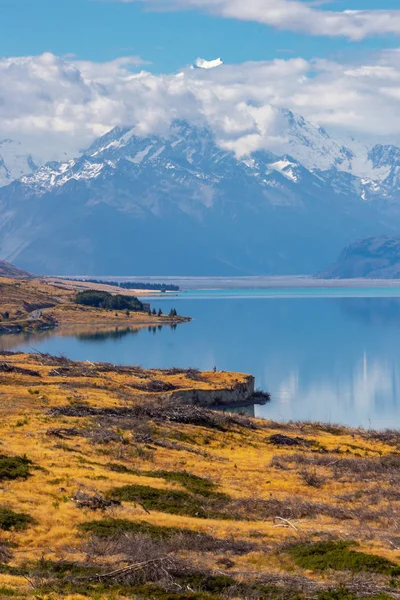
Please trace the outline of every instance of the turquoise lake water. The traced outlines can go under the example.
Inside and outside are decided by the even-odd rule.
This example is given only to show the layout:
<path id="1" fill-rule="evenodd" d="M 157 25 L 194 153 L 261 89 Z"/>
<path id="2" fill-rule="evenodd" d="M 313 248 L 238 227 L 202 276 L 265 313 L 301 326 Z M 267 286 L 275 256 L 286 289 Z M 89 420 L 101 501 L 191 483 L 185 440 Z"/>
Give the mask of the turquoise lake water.
<path id="1" fill-rule="evenodd" d="M 295 289 L 196 291 L 185 292 L 176 297 L 167 296 L 150 300 L 153 306 L 167 312 L 175 306 L 180 314 L 193 317 L 193 321 L 175 328 L 167 327 L 131 332 L 122 329 L 106 334 L 89 334 L 73 337 L 44 333 L 27 337 L 0 338 L 0 347 L 11 349 L 32 349 L 82 360 L 114 362 L 120 364 L 136 364 L 145 367 L 188 367 L 239 371 L 255 374 L 257 385 L 272 394 L 271 404 L 256 408 L 256 415 L 279 420 L 314 420 L 377 428 L 400 428 L 400 287 L 387 289 Z"/>

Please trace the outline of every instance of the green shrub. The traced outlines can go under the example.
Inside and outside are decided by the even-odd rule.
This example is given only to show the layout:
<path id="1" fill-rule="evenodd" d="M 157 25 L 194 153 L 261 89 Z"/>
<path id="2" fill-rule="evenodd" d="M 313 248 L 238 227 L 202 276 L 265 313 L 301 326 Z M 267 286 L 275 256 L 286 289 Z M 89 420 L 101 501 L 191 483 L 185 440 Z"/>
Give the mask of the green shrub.
<path id="1" fill-rule="evenodd" d="M 194 493 L 206 496 L 213 496 L 216 485 L 212 482 L 204 478 L 188 473 L 184 471 L 178 472 L 159 470 L 161 471 L 155 471 L 143 473 L 145 475 L 149 477 L 161 478 L 169 481 L 178 483 L 190 491 Z"/>
<path id="2" fill-rule="evenodd" d="M 3 586 L 1 587 L 0 588 L 0 596 L 6 596 L 8 597 L 15 596 L 16 592 L 14 589 Z"/>
<path id="3" fill-rule="evenodd" d="M 197 497 L 184 491 L 176 490 L 170 490 L 153 488 L 149 486 L 133 485 L 127 485 L 122 487 L 112 489 L 108 494 L 111 498 L 128 502 L 134 502 L 140 504 L 147 510 L 153 510 L 173 514 L 183 515 L 202 518 L 221 518 L 226 519 L 232 517 L 219 511 L 229 502 L 229 497 L 223 494 L 216 494 L 215 492 L 211 498 Z"/>
<path id="4" fill-rule="evenodd" d="M 108 466 L 109 469 L 114 472 L 128 474 L 138 475 L 142 474 L 139 471 L 131 469 L 122 464 L 116 463 L 110 463 Z"/>
<path id="5" fill-rule="evenodd" d="M 335 541 L 331 542 L 303 543 L 292 546 L 288 552 L 295 561 L 297 565 L 305 569 L 316 571 L 320 571 L 331 569 L 339 571 L 364 572 L 379 573 L 394 576 L 400 576 L 400 567 L 388 560 L 382 557 L 348 549 L 355 544 L 351 542 Z"/>
<path id="6" fill-rule="evenodd" d="M 139 312 L 143 311 L 143 305 L 136 297 L 124 295 L 113 295 L 107 292 L 94 290 L 86 290 L 76 294 L 75 300 L 76 304 L 112 310 L 119 310 Z"/>
<path id="7" fill-rule="evenodd" d="M 14 567 L 3 563 L 2 565 L 0 562 L 0 574 L 5 574 L 18 577 L 20 576 L 24 576 L 28 574 L 27 571 L 24 567 Z"/>
<path id="8" fill-rule="evenodd" d="M 9 531 L 13 529 L 19 531 L 27 529 L 28 526 L 34 523 L 34 519 L 29 515 L 25 513 L 18 513 L 8 508 L 4 507 L 0 507 L 0 530 Z"/>
<path id="9" fill-rule="evenodd" d="M 179 578 L 179 583 L 186 588 L 195 589 L 213 594 L 220 594 L 230 588 L 237 586 L 237 582 L 232 577 L 224 575 L 212 575 L 200 573 L 192 573 Z"/>
<path id="10" fill-rule="evenodd" d="M 36 573 L 43 577 L 53 577 L 61 579 L 67 576 L 83 577 L 87 576 L 91 576 L 98 572 L 94 566 L 67 561 L 54 561 L 41 558 L 41 559 L 31 564 L 26 565 L 30 572 Z"/>
<path id="11" fill-rule="evenodd" d="M 336 590 L 330 590 L 319 592 L 317 595 L 317 600 L 391 600 L 392 597 L 386 594 L 379 594 L 375 596 L 370 596 L 367 598 L 362 598 L 343 588 Z"/>
<path id="12" fill-rule="evenodd" d="M 147 599 L 156 600 L 224 600 L 224 597 L 213 595 L 203 592 L 199 592 L 181 591 L 177 592 L 167 591 L 160 587 L 153 585 L 146 585 L 135 588 L 136 598 L 142 600 L 149 600 Z"/>
<path id="13" fill-rule="evenodd" d="M 196 535 L 196 533 L 190 530 L 178 528 L 157 526 L 146 522 L 138 522 L 122 519 L 105 518 L 105 519 L 87 522 L 80 524 L 79 529 L 85 533 L 90 533 L 103 538 L 113 537 L 127 533 L 131 533 L 146 534 L 152 537 L 166 539 L 179 534 Z"/>
<path id="14" fill-rule="evenodd" d="M 136 597 L 156 600 L 221 600 L 226 597 L 226 593 L 243 591 L 244 594 L 250 590 L 250 586 L 236 582 L 232 577 L 221 575 L 213 575 L 210 573 L 192 572 L 177 577 L 176 582 L 183 591 L 175 592 L 166 591 L 161 587 L 154 585 L 145 585 L 136 588 Z M 244 597 L 244 595 L 239 593 L 234 593 L 234 597 Z"/>
<path id="15" fill-rule="evenodd" d="M 0 481 L 9 480 L 20 479 L 26 479 L 31 475 L 30 470 L 33 463 L 26 456 L 20 457 L 17 456 L 13 457 L 4 455 L 0 455 Z"/>
<path id="16" fill-rule="evenodd" d="M 153 471 L 139 471 L 130 469 L 123 464 L 113 463 L 109 465 L 110 470 L 121 473 L 132 474 L 132 475 L 163 479 L 170 482 L 174 482 L 179 484 L 186 488 L 189 491 L 193 493 L 209 497 L 214 495 L 219 496 L 221 495 L 215 491 L 217 486 L 212 482 L 204 478 L 192 474 L 185 471 L 178 472 L 165 470 Z"/>

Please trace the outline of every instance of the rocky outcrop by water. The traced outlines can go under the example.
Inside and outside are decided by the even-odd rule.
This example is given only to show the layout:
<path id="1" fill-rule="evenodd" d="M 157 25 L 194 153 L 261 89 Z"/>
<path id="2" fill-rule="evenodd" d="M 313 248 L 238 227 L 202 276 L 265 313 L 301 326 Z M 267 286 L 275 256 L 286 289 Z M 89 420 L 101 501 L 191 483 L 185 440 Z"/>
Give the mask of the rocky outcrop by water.
<path id="1" fill-rule="evenodd" d="M 181 390 L 171 393 L 169 397 L 185 404 L 192 404 L 205 407 L 245 405 L 248 404 L 264 404 L 270 400 L 269 394 L 255 391 L 255 378 L 252 376 L 247 376 L 246 381 L 233 385 L 232 388 L 211 390 L 195 389 Z"/>

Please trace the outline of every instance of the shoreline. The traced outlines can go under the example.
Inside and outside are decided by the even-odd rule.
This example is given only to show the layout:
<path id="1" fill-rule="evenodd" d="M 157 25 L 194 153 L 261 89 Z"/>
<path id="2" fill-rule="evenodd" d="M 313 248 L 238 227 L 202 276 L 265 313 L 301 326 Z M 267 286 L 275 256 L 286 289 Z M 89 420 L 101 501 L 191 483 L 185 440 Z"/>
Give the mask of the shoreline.
<path id="1" fill-rule="evenodd" d="M 153 327 L 176 326 L 182 324 L 191 322 L 192 318 L 188 317 L 168 318 L 158 317 L 157 320 L 140 321 L 127 319 L 126 321 L 106 321 L 108 320 L 79 321 L 79 320 L 71 322 L 64 321 L 53 325 L 40 324 L 36 326 L 31 323 L 12 324 L 5 326 L 0 326 L 0 336 L 15 335 L 20 335 L 25 333 L 58 332 L 63 331 L 63 335 L 68 335 L 68 330 L 72 331 L 75 328 L 85 327 L 87 328 L 84 332 L 88 333 L 105 332 L 111 332 L 117 330 L 124 330 L 128 329 L 137 330 Z"/>
<path id="2" fill-rule="evenodd" d="M 192 318 L 183 316 L 157 315 L 150 314 L 144 310 L 142 311 L 119 309 L 107 309 L 97 308 L 75 303 L 75 297 L 76 289 L 72 287 L 64 288 L 42 279 L 17 280 L 8 278 L 0 278 L 1 301 L 0 308 L 0 335 L 15 334 L 27 332 L 55 331 L 61 327 L 73 326 L 104 327 L 109 328 L 122 327 L 142 328 L 169 325 L 174 326 L 190 322 Z M 129 297 L 135 297 L 133 293 L 122 294 Z M 121 291 L 116 288 L 112 288 L 112 292 Z"/>
<path id="3" fill-rule="evenodd" d="M 97 363 L 73 360 L 63 356 L 59 357 L 41 353 L 34 350 L 32 352 L 0 350 L 0 356 L 4 361 L 0 366 L 0 373 L 13 373 L 25 376 L 27 385 L 57 385 L 64 379 L 74 379 L 74 385 L 82 386 L 78 381 L 86 382 L 87 377 L 98 379 L 102 386 L 107 386 L 111 383 L 111 391 L 120 386 L 136 390 L 136 403 L 149 397 L 157 398 L 161 401 L 170 401 L 178 405 L 188 405 L 204 407 L 224 407 L 247 406 L 258 403 L 264 404 L 271 400 L 269 394 L 255 390 L 255 377 L 244 373 L 221 371 L 199 371 L 195 369 L 174 368 L 170 369 L 146 369 L 136 366 L 120 366 L 108 363 Z"/>
<path id="4" fill-rule="evenodd" d="M 200 290 L 215 291 L 231 289 L 264 289 L 285 288 L 289 289 L 306 288 L 337 289 L 344 289 L 353 288 L 357 289 L 370 288 L 400 288 L 400 279 L 368 279 L 364 278 L 348 279 L 322 279 L 304 275 L 292 276 L 247 276 L 225 277 L 213 276 L 209 277 L 183 276 L 139 276 L 112 277 L 115 281 L 127 282 L 139 279 L 144 283 L 157 283 L 161 280 L 166 283 L 172 283 L 180 286 L 180 291 L 175 292 L 159 292 L 148 290 L 124 290 L 124 293 L 131 291 L 137 295 L 149 297 L 168 297 L 181 294 L 189 290 Z M 56 278 L 48 277 L 41 279 L 45 280 L 65 283 L 67 281 Z M 96 278 L 107 280 L 107 277 L 100 276 Z M 100 285 L 106 289 L 112 286 Z M 121 288 L 111 288 L 116 291 Z M 82 281 L 75 284 L 82 285 Z M 70 279 L 68 283 L 74 283 Z M 91 284 L 95 286 L 100 284 Z"/>

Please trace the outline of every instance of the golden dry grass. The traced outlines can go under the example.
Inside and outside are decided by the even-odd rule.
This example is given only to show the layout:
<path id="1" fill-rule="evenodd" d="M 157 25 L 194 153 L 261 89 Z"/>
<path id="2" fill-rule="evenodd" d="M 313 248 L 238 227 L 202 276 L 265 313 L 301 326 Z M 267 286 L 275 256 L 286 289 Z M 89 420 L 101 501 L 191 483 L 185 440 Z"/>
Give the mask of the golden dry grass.
<path id="1" fill-rule="evenodd" d="M 302 571 L 286 554 L 277 552 L 286 540 L 342 539 L 358 541 L 360 550 L 384 557 L 398 564 L 400 533 L 399 499 L 393 497 L 398 479 L 395 468 L 379 471 L 380 461 L 398 456 L 400 438 L 341 428 L 337 429 L 315 424 L 281 424 L 246 420 L 229 422 L 219 429 L 158 419 L 119 417 L 100 420 L 92 416 L 67 416 L 50 411 L 57 407 L 130 408 L 151 402 L 153 407 L 162 404 L 163 394 L 142 392 L 134 386 L 150 380 L 169 382 L 181 388 L 224 389 L 246 380 L 246 376 L 227 373 L 203 373 L 201 380 L 192 380 L 183 373 L 168 373 L 161 371 L 102 371 L 100 366 L 74 363 L 60 364 L 59 360 L 46 357 L 17 354 L 1 356 L 0 361 L 14 368 L 37 370 L 39 377 L 19 372 L 0 372 L 0 454 L 28 457 L 35 465 L 30 479 L 0 482 L 0 505 L 31 515 L 37 523 L 24 531 L 1 531 L 0 541 L 14 543 L 12 567 L 41 559 L 80 561 L 86 559 L 78 527 L 80 523 L 109 517 L 193 530 L 221 539 L 242 540 L 255 545 L 251 551 L 231 558 L 240 577 L 301 575 L 321 584 L 327 583 L 331 574 Z M 129 502 L 98 512 L 78 507 L 73 498 L 79 490 L 105 497 L 111 488 L 137 484 L 157 489 L 186 490 L 182 484 L 147 475 L 156 471 L 187 472 L 207 479 L 230 498 L 232 518 L 208 519 L 150 510 L 150 514 L 139 504 Z M 185 552 L 192 563 L 220 572 L 220 554 Z M 23 596 L 31 593 L 26 578 L 0 573 L 0 584 Z M 103 443 L 86 432 L 113 430 L 121 438 Z M 300 439 L 297 446 L 275 445 L 270 438 L 278 434 Z M 77 429 L 79 434 L 60 438 L 49 434 L 53 429 Z M 111 463 L 122 465 L 131 472 L 117 472 L 109 468 Z M 308 483 L 304 472 L 315 476 L 318 486 Z M 87 597 L 65 594 L 70 598 Z"/>
<path id="2" fill-rule="evenodd" d="M 166 315 L 159 317 L 139 312 L 113 311 L 93 308 L 75 304 L 75 294 L 82 286 L 68 282 L 68 286 L 56 280 L 44 279 L 19 280 L 0 277 L 0 298 L 1 302 L 0 317 L 0 331 L 25 331 L 45 329 L 56 326 L 60 328 L 61 334 L 70 335 L 75 334 L 77 330 L 82 333 L 89 332 L 89 327 L 91 334 L 96 329 L 100 332 L 129 329 L 133 330 L 151 326 L 156 327 L 171 324 L 183 323 L 190 320 L 182 317 L 172 318 Z M 37 320 L 31 320 L 28 315 L 39 308 L 43 316 Z M 109 292 L 116 293 L 121 292 L 118 288 L 110 288 Z M 103 287 L 92 283 L 91 288 L 95 289 Z M 133 290 L 125 295 L 136 295 Z M 89 285 L 83 288 L 88 289 Z"/>

